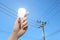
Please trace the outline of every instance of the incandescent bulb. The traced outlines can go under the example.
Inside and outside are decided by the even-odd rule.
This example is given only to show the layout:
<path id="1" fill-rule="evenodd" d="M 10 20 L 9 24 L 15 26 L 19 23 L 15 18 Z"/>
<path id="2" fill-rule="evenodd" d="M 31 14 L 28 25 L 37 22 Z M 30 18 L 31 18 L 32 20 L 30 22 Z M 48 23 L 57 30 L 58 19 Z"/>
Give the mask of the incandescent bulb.
<path id="1" fill-rule="evenodd" d="M 28 11 L 24 8 L 19 8 L 18 11 L 18 17 L 23 18 L 27 12 Z"/>

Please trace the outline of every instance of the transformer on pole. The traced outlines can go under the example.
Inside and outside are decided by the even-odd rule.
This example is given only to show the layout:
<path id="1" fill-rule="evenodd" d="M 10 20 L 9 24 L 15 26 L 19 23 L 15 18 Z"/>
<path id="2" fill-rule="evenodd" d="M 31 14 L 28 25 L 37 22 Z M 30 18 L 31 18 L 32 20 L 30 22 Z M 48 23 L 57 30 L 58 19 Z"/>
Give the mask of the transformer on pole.
<path id="1" fill-rule="evenodd" d="M 45 34 L 44 27 L 46 24 L 47 23 L 41 20 L 38 21 L 37 19 L 37 23 L 39 24 L 39 27 L 37 28 L 42 28 L 42 40 L 45 40 Z"/>

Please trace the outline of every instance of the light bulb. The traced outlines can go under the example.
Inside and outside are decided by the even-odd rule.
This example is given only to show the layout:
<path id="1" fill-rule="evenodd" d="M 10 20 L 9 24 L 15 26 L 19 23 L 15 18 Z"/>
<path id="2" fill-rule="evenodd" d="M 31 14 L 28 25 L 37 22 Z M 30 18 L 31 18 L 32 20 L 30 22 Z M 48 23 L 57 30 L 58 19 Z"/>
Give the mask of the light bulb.
<path id="1" fill-rule="evenodd" d="M 19 8 L 18 11 L 18 17 L 23 18 L 24 16 L 27 12 L 28 11 L 24 8 Z"/>

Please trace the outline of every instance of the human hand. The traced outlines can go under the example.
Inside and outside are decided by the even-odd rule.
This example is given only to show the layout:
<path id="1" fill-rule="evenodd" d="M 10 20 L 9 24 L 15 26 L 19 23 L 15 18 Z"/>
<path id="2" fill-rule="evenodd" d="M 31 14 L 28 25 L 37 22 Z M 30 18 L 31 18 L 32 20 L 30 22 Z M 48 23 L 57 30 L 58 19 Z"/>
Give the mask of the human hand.
<path id="1" fill-rule="evenodd" d="M 16 38 L 16 40 L 23 35 L 26 31 L 28 27 L 26 16 L 25 14 L 25 16 L 22 20 L 18 17 L 15 22 L 14 26 L 13 31 L 9 38 L 11 40 L 15 40 Z"/>

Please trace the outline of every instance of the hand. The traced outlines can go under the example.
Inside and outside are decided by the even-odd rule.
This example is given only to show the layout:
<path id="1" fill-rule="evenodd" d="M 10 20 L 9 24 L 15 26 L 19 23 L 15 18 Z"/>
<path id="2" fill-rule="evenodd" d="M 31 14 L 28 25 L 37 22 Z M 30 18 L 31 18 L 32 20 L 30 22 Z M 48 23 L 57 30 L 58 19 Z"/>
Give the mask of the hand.
<path id="1" fill-rule="evenodd" d="M 26 31 L 28 27 L 26 16 L 22 19 L 22 20 L 18 17 L 15 22 L 13 31 L 10 37 L 8 38 L 11 40 L 16 40 L 23 35 Z"/>

